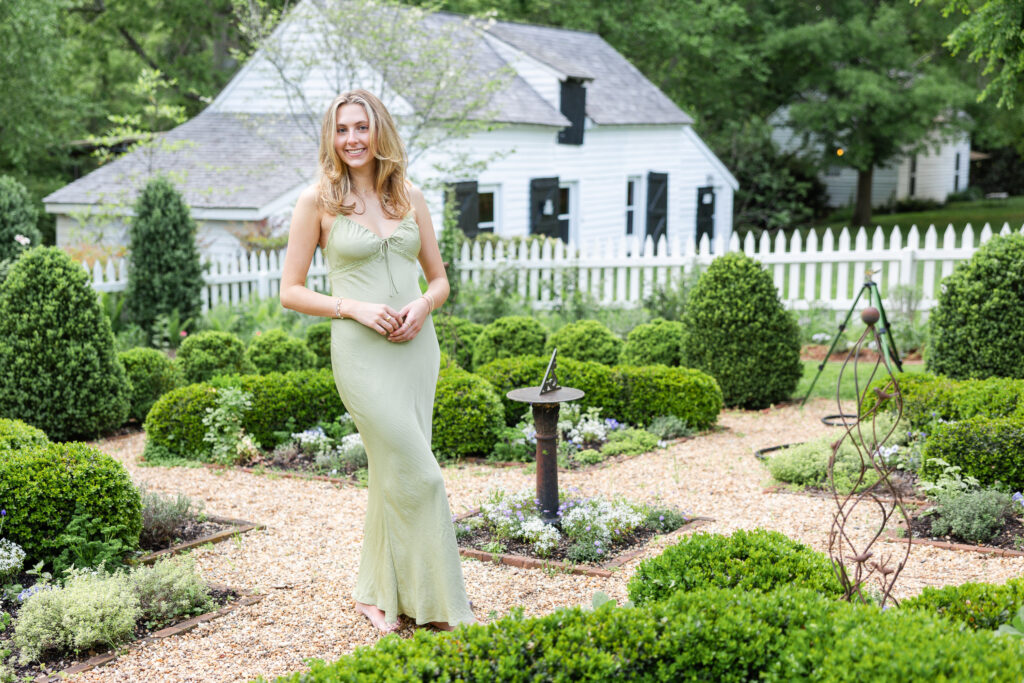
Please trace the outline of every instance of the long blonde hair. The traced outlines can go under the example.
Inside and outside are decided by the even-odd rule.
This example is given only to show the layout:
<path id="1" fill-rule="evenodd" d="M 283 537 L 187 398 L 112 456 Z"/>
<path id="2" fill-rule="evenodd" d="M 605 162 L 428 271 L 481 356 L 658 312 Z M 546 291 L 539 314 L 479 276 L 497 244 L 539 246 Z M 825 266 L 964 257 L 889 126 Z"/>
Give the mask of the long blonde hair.
<path id="1" fill-rule="evenodd" d="M 319 150 L 319 168 L 317 200 L 322 209 L 334 215 L 340 214 L 349 215 L 355 210 L 355 202 L 345 205 L 344 198 L 354 189 L 349 169 L 335 149 L 335 141 L 338 109 L 345 104 L 360 104 L 366 112 L 370 131 L 370 146 L 375 158 L 375 189 L 385 215 L 393 219 L 404 217 L 412 207 L 405 175 L 407 163 L 407 156 L 393 119 L 380 99 L 366 90 L 358 89 L 339 94 L 332 102 L 323 117 Z"/>

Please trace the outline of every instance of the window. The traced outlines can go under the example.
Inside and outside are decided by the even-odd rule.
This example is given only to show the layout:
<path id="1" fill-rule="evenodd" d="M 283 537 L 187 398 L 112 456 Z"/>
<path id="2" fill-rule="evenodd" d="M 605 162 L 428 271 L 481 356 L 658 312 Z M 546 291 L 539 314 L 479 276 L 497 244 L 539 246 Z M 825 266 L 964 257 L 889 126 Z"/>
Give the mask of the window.
<path id="1" fill-rule="evenodd" d="M 841 167 L 837 165 L 833 164 L 827 167 L 825 174 L 828 177 L 837 177 L 841 175 Z"/>
<path id="2" fill-rule="evenodd" d="M 561 130 L 558 135 L 558 143 L 565 144 L 581 145 L 583 141 L 584 131 L 586 90 L 582 80 L 573 77 L 561 82 L 560 105 L 561 112 L 570 122 L 570 126 Z"/>
<path id="3" fill-rule="evenodd" d="M 573 210 L 576 191 L 576 183 L 559 184 L 558 199 L 558 227 L 559 225 L 558 235 L 563 241 L 568 243 L 570 241 L 572 225 Z"/>
<path id="4" fill-rule="evenodd" d="M 955 156 L 954 181 L 954 192 L 959 191 L 960 179 L 960 175 L 961 153 L 957 152 Z"/>
<path id="5" fill-rule="evenodd" d="M 637 202 L 641 192 L 640 184 L 641 180 L 639 177 L 628 177 L 626 185 L 626 236 L 634 235 L 634 231 L 642 227 L 639 223 L 637 208 Z"/>
<path id="6" fill-rule="evenodd" d="M 496 224 L 496 189 L 485 189 L 481 188 L 478 193 L 479 209 L 479 214 L 478 231 L 494 233 Z"/>
<path id="7" fill-rule="evenodd" d="M 454 200 L 459 228 L 464 232 L 467 237 L 472 238 L 481 232 L 493 233 L 498 232 L 499 200 L 499 185 L 479 186 L 476 181 L 456 182 L 450 186 L 450 192 L 446 192 L 446 202 L 449 198 Z"/>
<path id="8" fill-rule="evenodd" d="M 915 155 L 911 157 L 910 165 L 909 180 L 908 196 L 913 197 L 915 193 L 916 189 L 917 156 Z"/>

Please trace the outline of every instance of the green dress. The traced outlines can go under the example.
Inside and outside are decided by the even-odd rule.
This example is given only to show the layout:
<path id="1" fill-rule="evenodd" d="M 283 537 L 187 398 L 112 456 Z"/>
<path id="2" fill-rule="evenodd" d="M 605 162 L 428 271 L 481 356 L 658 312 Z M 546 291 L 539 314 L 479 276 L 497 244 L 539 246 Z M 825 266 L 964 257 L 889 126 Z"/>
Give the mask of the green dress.
<path id="1" fill-rule="evenodd" d="M 357 601 L 379 607 L 391 624 L 403 613 L 420 624 L 431 622 L 463 623 L 474 618 L 466 595 L 449 503 L 441 471 L 431 449 L 432 412 L 441 351 L 429 315 L 419 334 L 409 342 L 395 343 L 353 319 L 332 320 L 331 351 L 333 373 L 339 394 L 363 439 L 368 459 L 368 501 L 358 581 L 353 596 Z M 333 296 L 368 302 L 386 303 L 397 311 L 420 296 L 417 260 L 420 248 L 419 228 L 410 212 L 386 240 L 341 214 L 332 223 L 325 251 Z"/>

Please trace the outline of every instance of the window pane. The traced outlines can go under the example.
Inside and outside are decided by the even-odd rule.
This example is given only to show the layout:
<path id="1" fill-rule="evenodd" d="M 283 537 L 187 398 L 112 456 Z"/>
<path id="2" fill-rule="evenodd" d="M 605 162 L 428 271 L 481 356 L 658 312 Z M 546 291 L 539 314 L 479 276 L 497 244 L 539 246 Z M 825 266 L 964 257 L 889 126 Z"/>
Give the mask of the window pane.
<path id="1" fill-rule="evenodd" d="M 626 213 L 626 235 L 633 235 L 633 220 L 634 214 L 632 210 L 628 210 Z"/>
<path id="2" fill-rule="evenodd" d="M 634 202 L 635 181 L 629 180 L 631 181 L 627 181 L 627 206 L 633 206 Z"/>
<path id="3" fill-rule="evenodd" d="M 561 187 L 559 190 L 559 195 L 560 209 L 561 213 L 566 214 L 570 212 L 569 193 L 569 187 Z"/>
<path id="4" fill-rule="evenodd" d="M 494 219 L 494 192 L 483 192 L 478 194 L 479 200 L 479 221 L 482 223 L 493 223 Z"/>

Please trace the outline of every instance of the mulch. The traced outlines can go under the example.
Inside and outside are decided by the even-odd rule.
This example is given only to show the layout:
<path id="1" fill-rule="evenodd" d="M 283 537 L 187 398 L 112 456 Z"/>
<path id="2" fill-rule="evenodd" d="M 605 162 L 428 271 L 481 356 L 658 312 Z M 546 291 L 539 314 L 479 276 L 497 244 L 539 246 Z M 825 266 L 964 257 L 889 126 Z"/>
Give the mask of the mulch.
<path id="1" fill-rule="evenodd" d="M 801 347 L 801 360 L 819 361 L 824 360 L 829 347 L 826 345 L 811 344 Z M 879 355 L 876 351 L 868 349 L 862 349 L 859 358 L 859 362 L 873 363 L 879 359 Z M 901 362 L 907 364 L 919 364 L 923 362 L 921 354 L 915 351 L 901 358 Z M 832 362 L 842 362 L 847 360 L 850 352 L 844 351 L 834 351 L 827 359 Z"/>

